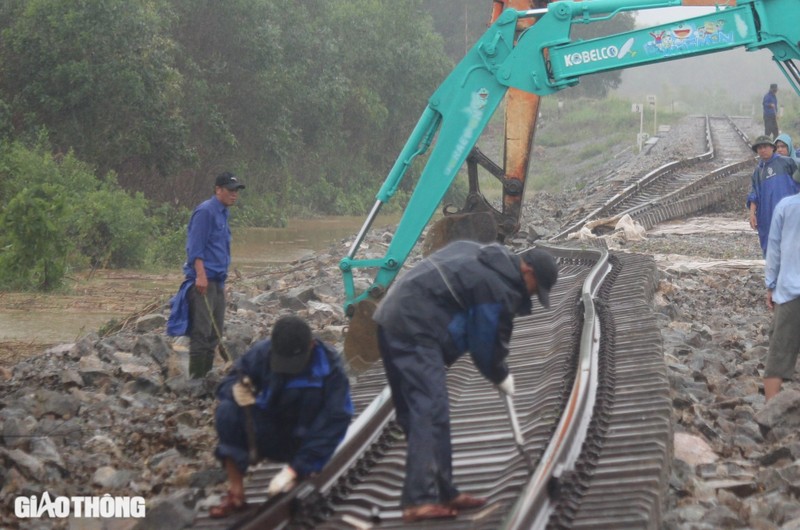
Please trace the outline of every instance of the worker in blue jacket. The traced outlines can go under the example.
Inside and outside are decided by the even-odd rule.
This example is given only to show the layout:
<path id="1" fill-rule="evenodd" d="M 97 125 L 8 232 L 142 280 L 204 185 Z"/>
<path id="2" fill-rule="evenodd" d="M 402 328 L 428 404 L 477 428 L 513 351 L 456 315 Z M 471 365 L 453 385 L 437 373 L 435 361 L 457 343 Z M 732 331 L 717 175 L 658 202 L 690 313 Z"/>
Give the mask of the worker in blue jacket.
<path id="1" fill-rule="evenodd" d="M 751 190 L 747 197 L 746 204 L 750 214 L 749 219 L 751 228 L 757 230 L 763 255 L 766 256 L 769 237 L 769 232 L 773 211 L 778 202 L 785 197 L 796 194 L 800 189 L 800 184 L 795 180 L 798 167 L 794 159 L 790 157 L 777 154 L 773 140 L 767 136 L 759 136 L 752 145 L 752 150 L 758 154 L 758 162 L 751 178 Z"/>
<path id="2" fill-rule="evenodd" d="M 228 222 L 229 208 L 237 202 L 239 191 L 246 187 L 231 173 L 226 172 L 216 176 L 213 196 L 196 207 L 188 223 L 186 249 L 187 259 L 183 266 L 185 278 L 177 293 L 171 300 L 171 311 L 167 326 L 167 333 L 171 336 L 188 335 L 190 339 L 189 358 L 189 375 L 193 378 L 202 378 L 212 369 L 215 351 L 222 338 L 226 305 L 225 294 L 225 285 L 231 260 L 231 234 Z"/>
<path id="3" fill-rule="evenodd" d="M 348 378 L 339 355 L 319 339 L 314 338 L 307 323 L 298 317 L 290 316 L 279 319 L 274 326 L 270 339 L 257 342 L 236 362 L 217 390 L 219 401 L 215 416 L 219 441 L 214 454 L 223 464 L 229 479 L 229 493 L 221 504 L 211 508 L 209 515 L 214 518 L 225 517 L 247 507 L 244 492 L 243 478 L 249 465 L 260 458 L 287 463 L 270 483 L 267 494 L 272 495 L 290 490 L 298 480 L 319 472 L 329 460 L 346 433 L 353 414 Z"/>
<path id="4" fill-rule="evenodd" d="M 511 396 L 515 390 L 506 360 L 515 315 L 529 315 L 532 310 L 531 296 L 536 293 L 543 307 L 549 307 L 549 293 L 559 276 L 556 260 L 543 249 L 532 249 L 518 255 L 499 244 L 482 245 L 471 241 L 456 241 L 428 256 L 404 276 L 390 289 L 372 317 L 378 325 L 378 342 L 398 421 L 407 436 L 406 472 L 401 502 L 405 522 L 454 517 L 459 509 L 480 508 L 487 500 L 459 492 L 453 482 L 449 409 L 445 370 L 467 351 L 481 374 Z"/>

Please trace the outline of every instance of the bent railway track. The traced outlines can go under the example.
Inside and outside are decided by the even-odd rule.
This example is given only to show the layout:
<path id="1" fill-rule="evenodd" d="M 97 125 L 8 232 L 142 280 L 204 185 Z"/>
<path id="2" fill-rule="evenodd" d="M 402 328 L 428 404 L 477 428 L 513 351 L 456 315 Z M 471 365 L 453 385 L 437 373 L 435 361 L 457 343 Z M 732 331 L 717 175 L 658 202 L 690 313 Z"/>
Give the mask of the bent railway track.
<path id="1" fill-rule="evenodd" d="M 647 229 L 663 221 L 683 217 L 713 205 L 741 187 L 743 182 L 752 172 L 754 165 L 754 156 L 747 136 L 730 117 L 713 117 L 705 116 L 704 121 L 706 151 L 694 157 L 674 161 L 657 168 L 641 177 L 580 220 L 567 226 L 551 239 L 560 240 L 597 220 L 615 221 L 627 213 Z"/>
<path id="2" fill-rule="evenodd" d="M 519 391 L 514 400 L 524 440 L 525 459 L 517 450 L 504 405 L 493 386 L 464 358 L 448 370 L 455 483 L 463 491 L 489 499 L 481 510 L 460 513 L 457 519 L 404 525 L 399 507 L 406 450 L 404 438 L 394 420 L 390 397 L 380 362 L 359 375 L 352 388 L 356 415 L 343 444 L 323 471 L 286 494 L 266 499 L 267 484 L 281 465 L 266 463 L 252 469 L 244 485 L 253 509 L 234 518 L 215 520 L 199 517 L 195 528 L 341 529 L 396 528 L 488 529 L 569 528 L 659 528 L 668 483 L 671 454 L 671 404 L 659 330 L 651 308 L 658 273 L 651 257 L 632 254 L 611 254 L 603 247 L 562 241 L 546 245 L 558 259 L 561 276 L 551 295 L 551 310 L 536 309 L 533 316 L 516 319 L 508 361 Z M 705 208 L 741 184 L 753 163 L 748 141 L 728 118 L 705 118 L 708 150 L 694 159 L 668 164 L 647 175 L 561 234 L 574 231 L 593 219 L 629 214 L 647 226 Z"/>
<path id="3" fill-rule="evenodd" d="M 425 528 L 578 528 L 604 521 L 613 528 L 658 526 L 670 454 L 670 412 L 669 389 L 661 354 L 661 337 L 649 307 L 656 279 L 654 262 L 642 256 L 610 256 L 604 248 L 579 249 L 555 245 L 550 248 L 560 263 L 560 280 L 551 294 L 551 309 L 517 320 L 508 361 L 520 391 L 514 399 L 524 439 L 524 450 L 537 466 L 531 471 L 517 450 L 503 404 L 496 391 L 465 358 L 453 365 L 448 374 L 453 441 L 455 481 L 463 491 L 489 498 L 487 506 L 476 512 L 462 512 L 457 519 L 425 524 Z M 421 527 L 403 524 L 399 504 L 404 472 L 405 442 L 395 423 L 380 364 L 364 372 L 353 387 L 354 403 L 360 412 L 339 451 L 319 476 L 309 479 L 289 493 L 265 501 L 264 491 L 277 465 L 257 467 L 246 480 L 248 499 L 264 503 L 238 521 L 198 519 L 197 528 L 285 528 L 332 529 Z"/>

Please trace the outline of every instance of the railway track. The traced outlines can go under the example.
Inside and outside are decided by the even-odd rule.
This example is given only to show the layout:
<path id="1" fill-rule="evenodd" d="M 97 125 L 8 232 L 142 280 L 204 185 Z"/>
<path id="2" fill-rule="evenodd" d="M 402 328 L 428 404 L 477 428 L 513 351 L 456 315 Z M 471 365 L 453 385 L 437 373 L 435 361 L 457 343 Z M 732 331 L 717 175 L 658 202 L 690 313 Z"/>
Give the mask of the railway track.
<path id="1" fill-rule="evenodd" d="M 697 156 L 668 163 L 649 172 L 606 201 L 582 219 L 567 226 L 551 239 L 560 240 L 586 226 L 597 224 L 608 225 L 610 221 L 616 220 L 627 214 L 648 229 L 660 222 L 685 216 L 711 206 L 742 185 L 742 181 L 751 175 L 754 165 L 754 158 L 748 137 L 730 117 L 713 117 L 705 116 L 704 121 L 706 151 Z"/>
<path id="2" fill-rule="evenodd" d="M 551 310 L 517 320 L 508 360 L 520 390 L 515 401 L 525 442 L 524 449 L 537 467 L 531 471 L 517 450 L 503 404 L 496 390 L 464 358 L 451 367 L 448 375 L 456 484 L 464 491 L 489 498 L 487 506 L 479 511 L 461 513 L 456 520 L 428 523 L 425 528 L 488 528 L 577 527 L 596 519 L 598 506 L 613 527 L 646 527 L 648 521 L 659 521 L 669 452 L 669 407 L 668 384 L 661 361 L 660 336 L 649 308 L 656 272 L 652 261 L 631 256 L 611 257 L 604 248 L 582 249 L 549 246 L 560 262 L 560 279 L 551 295 Z M 352 393 L 359 415 L 339 451 L 323 472 L 286 494 L 267 501 L 263 493 L 278 465 L 265 465 L 254 470 L 246 481 L 250 502 L 265 502 L 239 520 L 198 519 L 197 528 L 312 528 L 317 529 L 404 528 L 399 504 L 405 457 L 405 442 L 394 420 L 381 368 L 378 364 L 360 375 Z M 607 494 L 593 493 L 592 481 L 616 484 Z M 623 319 L 617 323 L 609 308 L 625 307 Z M 636 331 L 621 341 L 617 329 Z M 628 493 L 623 494 L 625 478 L 631 479 Z"/>
<path id="3" fill-rule="evenodd" d="M 504 405 L 496 390 L 463 358 L 448 371 L 455 481 L 461 490 L 489 499 L 482 510 L 460 513 L 457 519 L 404 525 L 399 505 L 404 473 L 406 444 L 395 420 L 380 362 L 359 375 L 352 389 L 356 416 L 343 444 L 320 475 L 307 480 L 290 492 L 271 499 L 265 497 L 266 486 L 280 465 L 265 463 L 253 469 L 246 480 L 247 495 L 254 508 L 235 519 L 216 520 L 200 517 L 195 528 L 344 529 L 390 528 L 495 529 L 557 528 L 659 528 L 668 481 L 671 456 L 671 403 L 659 332 L 651 307 L 657 279 L 656 265 L 648 256 L 609 253 L 605 248 L 560 241 L 546 245 L 559 260 L 560 278 L 551 295 L 551 309 L 516 321 L 508 360 L 519 390 L 514 400 L 524 439 L 524 451 L 535 467 L 531 469 L 516 448 Z M 741 182 L 753 165 L 746 136 L 728 118 L 705 118 L 708 150 L 691 160 L 675 162 L 652 172 L 563 233 L 596 218 L 630 214 L 641 222 L 654 223 L 707 207 Z"/>

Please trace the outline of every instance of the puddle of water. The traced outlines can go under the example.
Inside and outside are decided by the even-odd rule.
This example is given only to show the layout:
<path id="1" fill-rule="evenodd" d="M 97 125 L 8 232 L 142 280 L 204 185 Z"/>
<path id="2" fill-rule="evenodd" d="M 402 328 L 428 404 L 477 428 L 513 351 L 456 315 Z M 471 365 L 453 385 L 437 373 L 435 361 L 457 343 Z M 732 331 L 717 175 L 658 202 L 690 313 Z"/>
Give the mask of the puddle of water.
<path id="1" fill-rule="evenodd" d="M 360 216 L 339 216 L 314 219 L 291 219 L 286 228 L 236 228 L 232 230 L 232 268 L 236 268 L 244 273 L 262 269 L 267 266 L 286 263 L 302 258 L 316 252 L 326 250 L 334 243 L 357 234 L 366 219 Z M 379 217 L 372 225 L 373 229 L 396 224 L 398 217 Z M 342 257 L 348 248 L 342 247 Z"/>
<path id="2" fill-rule="evenodd" d="M 0 342 L 16 341 L 36 343 L 47 343 L 72 342 L 82 335 L 91 331 L 96 331 L 113 318 L 121 316 L 113 313 L 97 312 L 84 312 L 76 313 L 49 311 L 45 312 L 39 311 L 32 312 L 20 311 L 1 311 L 0 316 Z"/>

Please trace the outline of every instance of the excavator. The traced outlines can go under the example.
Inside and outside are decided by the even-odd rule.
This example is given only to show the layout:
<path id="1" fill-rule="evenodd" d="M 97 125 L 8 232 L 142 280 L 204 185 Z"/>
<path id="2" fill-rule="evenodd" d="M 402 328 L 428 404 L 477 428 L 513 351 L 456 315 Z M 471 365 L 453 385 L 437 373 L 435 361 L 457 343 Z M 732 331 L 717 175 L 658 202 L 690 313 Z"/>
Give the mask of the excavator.
<path id="1" fill-rule="evenodd" d="M 795 0 L 494 0 L 491 25 L 431 96 L 424 111 L 377 194 L 376 201 L 347 254 L 340 262 L 345 294 L 344 310 L 350 320 L 343 350 L 353 367 L 366 366 L 378 358 L 376 331 L 371 314 L 403 266 L 464 163 L 467 167 L 469 190 L 464 207 L 454 212 L 445 207 L 443 218 L 428 229 L 422 253 L 428 253 L 454 239 L 471 239 L 483 242 L 501 241 L 517 232 L 541 95 L 549 95 L 578 84 L 581 76 L 729 50 L 742 47 L 747 51 L 770 50 L 773 59 L 796 93 L 800 95 L 800 70 L 795 62 L 800 60 L 800 2 Z M 415 158 L 427 153 L 426 161 L 386 253 L 380 258 L 358 259 L 358 250 L 382 206 L 391 199 Z M 608 20 L 618 13 L 681 6 L 714 6 L 713 12 L 696 17 L 587 40 L 573 39 L 570 34 L 573 26 Z M 477 140 L 504 99 L 506 111 L 503 166 L 494 163 L 476 147 Z M 495 209 L 478 189 L 478 165 L 503 182 L 502 210 Z M 356 293 L 355 273 L 363 268 L 377 271 L 370 286 Z"/>

